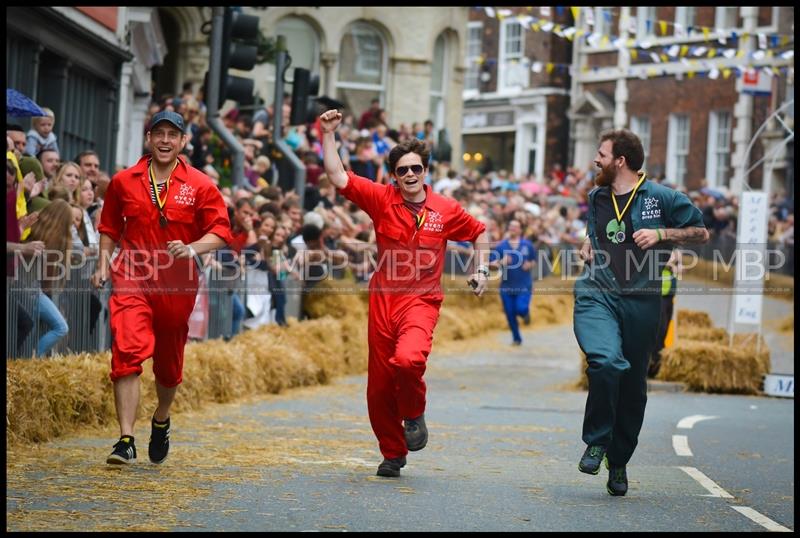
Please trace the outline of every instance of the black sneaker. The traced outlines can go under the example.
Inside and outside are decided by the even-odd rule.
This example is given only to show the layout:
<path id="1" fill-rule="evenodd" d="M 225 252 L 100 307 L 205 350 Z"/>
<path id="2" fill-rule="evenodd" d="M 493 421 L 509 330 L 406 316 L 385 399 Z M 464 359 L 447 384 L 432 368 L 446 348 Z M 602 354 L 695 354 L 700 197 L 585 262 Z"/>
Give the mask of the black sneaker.
<path id="1" fill-rule="evenodd" d="M 607 492 L 613 496 L 624 496 L 628 489 L 628 483 L 625 466 L 617 466 L 609 463 L 609 476 L 607 484 Z"/>
<path id="2" fill-rule="evenodd" d="M 606 454 L 606 447 L 599 445 L 593 445 L 587 447 L 578 465 L 579 471 L 585 473 L 594 475 L 598 474 L 600 466 Z"/>
<path id="3" fill-rule="evenodd" d="M 400 457 L 400 458 L 388 459 L 385 458 L 379 466 L 376 475 L 384 477 L 400 477 L 400 469 L 406 465 L 406 457 Z"/>
<path id="4" fill-rule="evenodd" d="M 151 462 L 158 464 L 162 463 L 167 457 L 169 449 L 170 421 L 168 417 L 165 423 L 157 423 L 153 417 L 151 420 L 151 436 L 148 449 L 148 454 Z"/>
<path id="5" fill-rule="evenodd" d="M 422 449 L 426 446 L 428 438 L 428 433 L 425 422 L 424 413 L 415 419 L 405 419 L 404 424 L 404 432 L 408 450 L 411 451 L 418 451 Z"/>
<path id="6" fill-rule="evenodd" d="M 131 464 L 136 462 L 136 450 L 133 436 L 122 436 L 114 446 L 112 453 L 107 458 L 107 464 Z"/>

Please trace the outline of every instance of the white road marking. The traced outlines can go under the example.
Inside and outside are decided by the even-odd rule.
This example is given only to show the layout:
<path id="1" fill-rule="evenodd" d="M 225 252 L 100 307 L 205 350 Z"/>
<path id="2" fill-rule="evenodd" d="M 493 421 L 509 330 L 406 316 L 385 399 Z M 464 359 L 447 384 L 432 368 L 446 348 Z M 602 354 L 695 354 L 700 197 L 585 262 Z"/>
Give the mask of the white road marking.
<path id="1" fill-rule="evenodd" d="M 687 456 L 691 457 L 693 455 L 688 444 L 688 437 L 683 435 L 673 435 L 672 439 L 673 447 L 675 451 L 678 456 Z"/>
<path id="2" fill-rule="evenodd" d="M 695 415 L 685 417 L 678 422 L 677 427 L 679 429 L 691 429 L 697 422 L 705 420 L 715 419 L 720 417 L 715 416 Z"/>
<path id="3" fill-rule="evenodd" d="M 715 497 L 728 498 L 732 499 L 734 497 L 719 486 L 699 470 L 693 467 L 687 467 L 679 466 L 679 468 L 697 481 L 706 489 L 710 492 L 711 496 Z"/>
<path id="4" fill-rule="evenodd" d="M 730 506 L 735 510 L 770 531 L 777 532 L 793 532 L 792 530 L 779 524 L 751 508 L 743 506 Z"/>

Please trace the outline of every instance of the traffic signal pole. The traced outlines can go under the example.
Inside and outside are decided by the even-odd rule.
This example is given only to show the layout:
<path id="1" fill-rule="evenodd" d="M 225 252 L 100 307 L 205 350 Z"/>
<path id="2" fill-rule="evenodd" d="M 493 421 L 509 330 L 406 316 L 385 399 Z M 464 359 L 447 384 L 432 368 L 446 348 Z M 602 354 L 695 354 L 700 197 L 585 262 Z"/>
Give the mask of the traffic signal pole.
<path id="1" fill-rule="evenodd" d="M 304 207 L 305 199 L 306 169 L 304 164 L 289 145 L 283 140 L 282 131 L 283 112 L 284 72 L 286 68 L 288 55 L 284 36 L 278 35 L 277 42 L 275 94 L 273 120 L 273 140 L 275 145 L 289 161 L 294 169 L 295 189 L 302 207 Z"/>
<path id="2" fill-rule="evenodd" d="M 211 49 L 207 93 L 206 98 L 207 116 L 207 122 L 213 131 L 218 134 L 231 153 L 232 157 L 232 179 L 235 189 L 244 188 L 244 148 L 230 131 L 226 128 L 219 115 L 219 103 L 223 40 L 223 29 L 225 13 L 225 7 L 212 7 Z"/>

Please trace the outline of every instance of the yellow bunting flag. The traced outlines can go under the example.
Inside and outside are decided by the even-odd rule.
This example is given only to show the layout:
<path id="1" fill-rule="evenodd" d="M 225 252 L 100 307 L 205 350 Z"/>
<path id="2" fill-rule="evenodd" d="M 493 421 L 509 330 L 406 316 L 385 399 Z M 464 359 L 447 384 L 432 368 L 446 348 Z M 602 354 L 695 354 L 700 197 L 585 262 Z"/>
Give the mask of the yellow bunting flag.
<path id="1" fill-rule="evenodd" d="M 605 46 L 607 46 L 610 41 L 608 36 L 607 35 L 603 35 L 600 42 L 600 45 L 604 47 Z"/>
<path id="2" fill-rule="evenodd" d="M 631 57 L 633 60 L 637 60 L 638 58 L 638 50 L 636 49 L 631 49 L 630 53 Z"/>
<path id="3" fill-rule="evenodd" d="M 710 32 L 709 28 L 705 27 L 702 27 L 702 31 L 704 36 L 704 38 L 707 42 L 709 40 Z"/>
<path id="4" fill-rule="evenodd" d="M 727 79 L 729 78 L 731 74 L 731 70 L 729 68 L 725 68 L 722 72 L 725 79 Z"/>
<path id="5" fill-rule="evenodd" d="M 688 71 L 687 75 L 689 79 L 693 79 L 695 75 L 695 72 L 693 71 Z"/>
<path id="6" fill-rule="evenodd" d="M 714 47 L 710 48 L 707 54 L 708 59 L 709 58 L 712 58 L 716 56 L 716 48 L 712 48 Z"/>
<path id="7" fill-rule="evenodd" d="M 579 17 L 581 7 L 570 7 L 573 16 L 573 20 L 577 23 Z"/>
<path id="8" fill-rule="evenodd" d="M 659 21 L 659 23 L 661 31 L 661 36 L 666 35 L 667 29 L 667 22 L 662 20 L 663 21 Z"/>
<path id="9" fill-rule="evenodd" d="M 553 63 L 547 63 L 546 67 L 546 71 L 549 75 L 554 70 L 555 66 Z"/>
<path id="10" fill-rule="evenodd" d="M 681 57 L 685 57 L 688 52 L 689 48 L 689 46 L 687 45 L 683 45 L 680 50 L 680 55 Z"/>
<path id="11" fill-rule="evenodd" d="M 741 58 L 745 56 L 745 54 L 746 54 L 744 50 L 738 50 L 736 54 L 737 59 L 738 58 Z"/>
<path id="12" fill-rule="evenodd" d="M 667 54 L 663 53 L 660 56 L 661 60 L 666 63 L 667 62 L 669 61 L 669 58 Z"/>
<path id="13" fill-rule="evenodd" d="M 647 71 L 647 73 L 648 77 L 653 78 L 651 77 L 656 77 L 658 73 L 657 69 L 653 68 L 649 68 Z"/>

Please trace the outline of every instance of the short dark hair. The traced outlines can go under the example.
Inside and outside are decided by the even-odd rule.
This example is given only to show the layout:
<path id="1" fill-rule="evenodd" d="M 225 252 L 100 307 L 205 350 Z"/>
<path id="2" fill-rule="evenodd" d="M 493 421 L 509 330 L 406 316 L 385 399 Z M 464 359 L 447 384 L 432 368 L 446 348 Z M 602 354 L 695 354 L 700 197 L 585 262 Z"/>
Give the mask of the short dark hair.
<path id="1" fill-rule="evenodd" d="M 17 124 L 7 124 L 7 131 L 17 131 L 25 133 L 25 131 L 22 126 L 21 126 Z"/>
<path id="2" fill-rule="evenodd" d="M 96 156 L 99 161 L 99 155 L 96 151 L 89 149 L 91 150 L 86 150 L 80 153 L 75 157 L 74 162 L 79 165 L 83 164 L 81 162 L 84 157 L 92 155 Z"/>
<path id="3" fill-rule="evenodd" d="M 425 143 L 419 139 L 413 138 L 394 146 L 389 152 L 388 161 L 389 170 L 394 173 L 398 161 L 405 155 L 409 153 L 417 153 L 421 158 L 423 166 L 427 168 L 430 157 L 430 152 Z"/>
<path id="4" fill-rule="evenodd" d="M 46 147 L 42 149 L 37 153 L 36 158 L 41 161 L 42 159 L 43 154 L 47 153 L 48 152 L 53 152 L 60 156 L 59 152 L 55 149 L 50 147 Z"/>
<path id="5" fill-rule="evenodd" d="M 635 172 L 640 170 L 644 162 L 644 151 L 641 141 L 637 135 L 631 131 L 623 128 L 623 129 L 608 130 L 604 131 L 600 134 L 600 144 L 609 139 L 612 143 L 612 154 L 614 158 L 624 157 L 628 168 Z"/>
<path id="6" fill-rule="evenodd" d="M 255 205 L 254 201 L 250 198 L 248 197 L 244 197 L 246 198 L 241 198 L 236 201 L 235 203 L 235 207 L 237 210 L 242 208 L 244 205 L 248 205 L 252 208 L 255 209 Z"/>
<path id="7" fill-rule="evenodd" d="M 310 242 L 318 240 L 322 236 L 322 231 L 316 226 L 312 224 L 306 224 L 301 227 L 300 233 L 304 241 L 307 245 Z"/>

